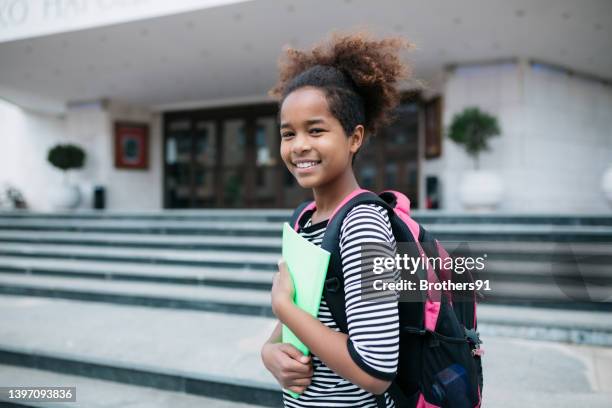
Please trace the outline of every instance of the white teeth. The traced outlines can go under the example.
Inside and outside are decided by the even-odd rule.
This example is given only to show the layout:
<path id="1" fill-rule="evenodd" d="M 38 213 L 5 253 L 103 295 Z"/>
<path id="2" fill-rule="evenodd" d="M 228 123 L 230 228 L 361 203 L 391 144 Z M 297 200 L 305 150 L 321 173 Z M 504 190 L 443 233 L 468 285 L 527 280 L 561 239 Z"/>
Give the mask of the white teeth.
<path id="1" fill-rule="evenodd" d="M 318 164 L 317 162 L 301 162 L 296 164 L 296 166 L 299 168 L 308 168 L 314 166 Z"/>

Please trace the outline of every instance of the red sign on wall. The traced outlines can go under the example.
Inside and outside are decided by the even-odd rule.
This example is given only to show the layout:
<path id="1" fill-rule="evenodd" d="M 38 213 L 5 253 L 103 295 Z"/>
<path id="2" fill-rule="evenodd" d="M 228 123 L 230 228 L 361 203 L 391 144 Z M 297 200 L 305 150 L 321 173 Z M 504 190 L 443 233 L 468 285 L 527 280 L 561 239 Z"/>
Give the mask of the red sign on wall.
<path id="1" fill-rule="evenodd" d="M 148 169 L 149 128 L 148 124 L 138 123 L 117 122 L 114 127 L 115 131 L 115 167 L 125 169 Z"/>

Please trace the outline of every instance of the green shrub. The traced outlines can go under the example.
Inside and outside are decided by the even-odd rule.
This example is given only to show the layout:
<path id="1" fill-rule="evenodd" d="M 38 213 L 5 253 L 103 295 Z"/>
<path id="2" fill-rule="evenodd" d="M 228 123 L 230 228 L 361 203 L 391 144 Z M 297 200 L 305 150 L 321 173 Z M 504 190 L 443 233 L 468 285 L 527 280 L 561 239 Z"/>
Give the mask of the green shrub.
<path id="1" fill-rule="evenodd" d="M 489 139 L 500 134 L 500 129 L 496 117 L 480 110 L 478 107 L 469 107 L 454 116 L 449 129 L 448 135 L 451 140 L 458 144 L 463 146 L 469 156 L 474 159 L 475 170 L 479 168 L 479 153 L 489 150 Z"/>
<path id="2" fill-rule="evenodd" d="M 70 144 L 60 145 L 55 146 L 49 150 L 47 160 L 54 166 L 64 171 L 72 169 L 77 169 L 83 167 L 86 155 L 83 149 L 78 146 Z"/>

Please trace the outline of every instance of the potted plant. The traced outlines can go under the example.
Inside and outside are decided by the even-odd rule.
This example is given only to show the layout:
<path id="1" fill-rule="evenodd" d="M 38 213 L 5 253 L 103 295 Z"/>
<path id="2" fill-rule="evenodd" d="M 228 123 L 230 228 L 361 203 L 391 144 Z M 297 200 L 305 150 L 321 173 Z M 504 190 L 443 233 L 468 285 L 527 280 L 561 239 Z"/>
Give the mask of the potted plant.
<path id="1" fill-rule="evenodd" d="M 489 150 L 489 140 L 493 137 L 500 135 L 500 129 L 497 119 L 492 115 L 482 111 L 476 107 L 468 107 L 453 117 L 448 133 L 450 139 L 464 148 L 466 152 L 473 160 L 474 168 L 465 173 L 460 184 L 460 192 L 461 200 L 465 208 L 472 210 L 492 210 L 501 202 L 503 188 L 501 181 L 495 173 L 480 169 L 479 159 L 482 152 Z"/>
<path id="2" fill-rule="evenodd" d="M 59 144 L 49 150 L 47 158 L 50 164 L 64 172 L 63 181 L 62 186 L 53 192 L 52 201 L 55 207 L 59 209 L 69 209 L 76 208 L 79 204 L 81 200 L 81 194 L 78 186 L 70 182 L 68 172 L 73 169 L 78 169 L 83 167 L 86 155 L 82 148 L 78 146 L 70 144 Z"/>

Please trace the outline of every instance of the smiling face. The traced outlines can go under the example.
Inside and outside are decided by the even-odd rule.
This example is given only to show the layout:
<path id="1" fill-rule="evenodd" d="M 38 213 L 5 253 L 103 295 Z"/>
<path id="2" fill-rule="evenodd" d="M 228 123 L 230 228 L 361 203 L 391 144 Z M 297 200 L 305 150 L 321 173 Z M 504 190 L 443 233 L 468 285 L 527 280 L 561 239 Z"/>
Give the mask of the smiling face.
<path id="1" fill-rule="evenodd" d="M 341 178 L 347 172 L 352 172 L 351 160 L 353 155 L 360 148 L 363 137 L 363 129 L 361 125 L 357 126 L 355 134 L 348 138 L 341 124 L 331 113 L 323 91 L 313 87 L 304 87 L 291 92 L 284 100 L 281 107 L 280 117 L 281 127 L 281 156 L 287 167 L 303 188 L 315 188 L 325 186 Z"/>

